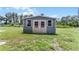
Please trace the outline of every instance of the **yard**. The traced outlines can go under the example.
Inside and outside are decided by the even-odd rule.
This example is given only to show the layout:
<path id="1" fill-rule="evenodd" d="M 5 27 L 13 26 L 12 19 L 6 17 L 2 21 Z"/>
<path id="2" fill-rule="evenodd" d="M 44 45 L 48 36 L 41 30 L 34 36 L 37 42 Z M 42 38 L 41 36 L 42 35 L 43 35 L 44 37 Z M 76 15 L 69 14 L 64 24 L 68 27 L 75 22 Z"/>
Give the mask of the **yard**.
<path id="1" fill-rule="evenodd" d="M 0 45 L 0 50 L 3 51 L 51 51 L 55 50 L 53 51 L 58 50 L 56 51 L 65 50 L 63 51 L 77 50 L 75 51 L 79 50 L 79 28 L 57 28 L 56 30 L 57 32 L 56 33 L 58 34 L 54 35 L 40 34 L 23 34 L 22 31 L 22 27 L 0 27 L 0 41 L 3 41 L 7 43 Z"/>

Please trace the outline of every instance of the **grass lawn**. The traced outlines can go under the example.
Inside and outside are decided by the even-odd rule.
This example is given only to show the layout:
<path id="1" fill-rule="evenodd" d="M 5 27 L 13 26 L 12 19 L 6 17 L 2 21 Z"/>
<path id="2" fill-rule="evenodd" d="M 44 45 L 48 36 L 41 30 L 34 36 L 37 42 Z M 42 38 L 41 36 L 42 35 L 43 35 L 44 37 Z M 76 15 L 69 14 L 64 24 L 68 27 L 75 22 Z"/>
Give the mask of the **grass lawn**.
<path id="1" fill-rule="evenodd" d="M 66 51 L 67 49 L 67 51 L 72 50 L 79 50 L 79 28 L 58 28 L 56 29 L 57 33 L 56 31 L 57 35 L 47 35 L 41 34 L 43 35 L 39 34 L 23 34 L 22 31 L 22 27 L 0 27 L 0 30 L 5 30 L 2 32 L 0 32 L 0 40 L 3 40 L 7 42 L 6 44 L 2 45 L 0 45 L 0 50 L 3 51 L 1 50 L 6 51 L 29 51 L 27 50 L 32 51 L 50 51 L 55 50 L 54 46 L 53 45 L 53 41 L 56 40 L 56 43 L 57 41 L 59 47 Z"/>

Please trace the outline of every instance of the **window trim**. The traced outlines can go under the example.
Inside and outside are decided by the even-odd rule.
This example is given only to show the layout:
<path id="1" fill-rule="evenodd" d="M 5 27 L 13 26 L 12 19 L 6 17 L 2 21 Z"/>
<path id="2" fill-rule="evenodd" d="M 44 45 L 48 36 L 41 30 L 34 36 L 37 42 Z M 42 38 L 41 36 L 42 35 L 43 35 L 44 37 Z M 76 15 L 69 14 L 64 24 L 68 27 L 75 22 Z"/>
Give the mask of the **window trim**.
<path id="1" fill-rule="evenodd" d="M 35 28 L 38 28 L 38 21 L 35 21 L 34 24 Z"/>
<path id="2" fill-rule="evenodd" d="M 28 24 L 27 22 L 27 26 L 31 26 L 31 20 L 27 20 Z"/>
<path id="3" fill-rule="evenodd" d="M 50 20 L 48 20 L 48 26 L 52 26 L 52 21 Z"/>
<path id="4" fill-rule="evenodd" d="M 45 22 L 43 21 L 41 21 L 41 28 L 44 28 L 45 26 Z"/>

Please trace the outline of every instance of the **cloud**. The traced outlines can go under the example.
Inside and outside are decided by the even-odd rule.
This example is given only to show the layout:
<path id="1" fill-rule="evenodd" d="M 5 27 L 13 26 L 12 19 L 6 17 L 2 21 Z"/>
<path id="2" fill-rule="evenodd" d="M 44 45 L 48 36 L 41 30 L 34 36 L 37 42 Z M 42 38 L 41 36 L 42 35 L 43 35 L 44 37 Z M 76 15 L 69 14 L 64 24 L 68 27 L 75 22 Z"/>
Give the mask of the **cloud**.
<path id="1" fill-rule="evenodd" d="M 23 14 L 25 15 L 28 14 L 26 15 L 30 14 L 34 14 L 33 15 L 35 14 L 32 8 L 26 7 L 13 7 L 14 9 L 23 11 Z"/>
<path id="2" fill-rule="evenodd" d="M 11 7 L 17 10 L 22 9 L 20 10 L 24 10 L 28 8 L 26 7 Z"/>
<path id="3" fill-rule="evenodd" d="M 0 10 L 5 10 L 5 12 L 17 12 L 20 16 L 21 14 L 26 15 L 33 14 L 34 15 L 38 14 L 36 9 L 29 7 L 4 7 L 0 8 Z"/>
<path id="4" fill-rule="evenodd" d="M 21 14 L 25 15 L 29 15 L 29 13 L 28 12 L 24 12 Z"/>
<path id="5" fill-rule="evenodd" d="M 17 10 L 19 10 L 21 8 L 19 7 L 11 7 Z"/>
<path id="6" fill-rule="evenodd" d="M 49 17 L 53 17 L 57 18 L 59 16 L 57 15 L 52 15 Z"/>
<path id="7" fill-rule="evenodd" d="M 35 14 L 32 8 L 26 8 L 27 12 L 30 14 Z"/>

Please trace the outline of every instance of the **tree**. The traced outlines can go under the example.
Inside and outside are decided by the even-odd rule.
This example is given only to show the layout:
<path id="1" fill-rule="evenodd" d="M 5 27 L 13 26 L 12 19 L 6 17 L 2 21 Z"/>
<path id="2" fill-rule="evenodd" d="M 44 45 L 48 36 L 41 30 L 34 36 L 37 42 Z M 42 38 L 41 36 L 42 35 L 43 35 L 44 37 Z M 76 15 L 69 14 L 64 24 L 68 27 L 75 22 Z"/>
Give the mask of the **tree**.
<path id="1" fill-rule="evenodd" d="M 18 16 L 19 20 L 19 24 L 22 25 L 23 23 L 23 18 L 24 16 L 22 14 Z"/>
<path id="2" fill-rule="evenodd" d="M 10 12 L 5 14 L 6 18 L 6 24 L 9 23 L 11 23 L 11 13 Z"/>
<path id="3" fill-rule="evenodd" d="M 14 13 L 12 13 L 10 12 L 5 14 L 6 18 L 6 25 L 8 21 L 10 24 L 14 24 L 18 22 L 17 18 L 18 20 L 18 16 L 17 13 L 12 12 Z"/>
<path id="4" fill-rule="evenodd" d="M 13 13 L 15 12 L 11 13 L 11 16 L 13 24 L 16 24 L 18 21 L 18 17 L 17 13 Z"/>
<path id="5" fill-rule="evenodd" d="M 0 16 L 0 22 L 5 22 L 5 17 L 4 16 Z"/>
<path id="6" fill-rule="evenodd" d="M 64 25 L 66 24 L 66 17 L 62 17 L 61 20 L 61 24 Z"/>
<path id="7" fill-rule="evenodd" d="M 60 23 L 62 25 L 66 25 L 75 27 L 79 27 L 79 20 L 78 16 L 64 16 L 66 17 L 62 17 Z"/>

